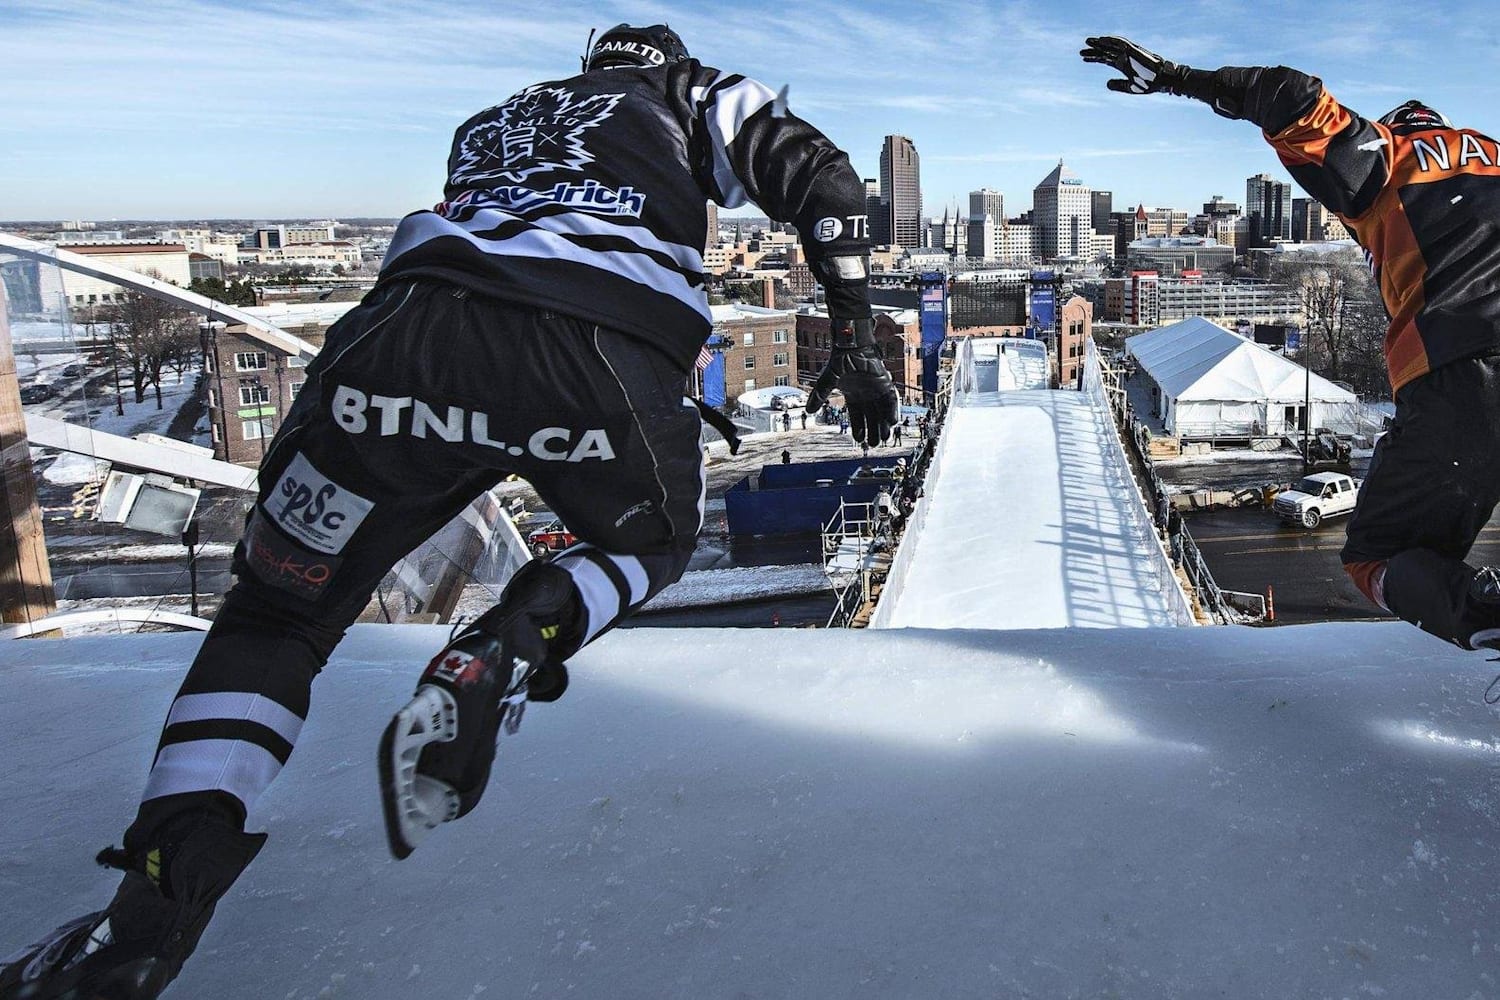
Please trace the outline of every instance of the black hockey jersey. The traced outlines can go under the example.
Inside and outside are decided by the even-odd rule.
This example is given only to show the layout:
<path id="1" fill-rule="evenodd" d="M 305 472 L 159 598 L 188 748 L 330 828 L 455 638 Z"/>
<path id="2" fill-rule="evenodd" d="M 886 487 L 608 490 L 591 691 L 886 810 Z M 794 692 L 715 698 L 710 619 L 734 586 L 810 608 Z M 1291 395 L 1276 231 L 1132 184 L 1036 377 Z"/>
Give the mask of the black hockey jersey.
<path id="1" fill-rule="evenodd" d="M 661 67 L 604 69 L 530 87 L 469 119 L 456 131 L 443 203 L 402 219 L 386 257 L 381 280 L 416 275 L 439 277 L 490 296 L 545 307 L 646 339 L 686 366 L 693 360 L 712 329 L 703 276 L 707 199 L 732 208 L 752 201 L 774 219 L 795 224 L 815 270 L 844 315 L 869 315 L 863 268 L 822 266 L 833 258 L 861 258 L 868 252 L 864 189 L 845 154 L 815 128 L 786 111 L 769 88 L 743 76 L 722 73 L 691 59 Z"/>

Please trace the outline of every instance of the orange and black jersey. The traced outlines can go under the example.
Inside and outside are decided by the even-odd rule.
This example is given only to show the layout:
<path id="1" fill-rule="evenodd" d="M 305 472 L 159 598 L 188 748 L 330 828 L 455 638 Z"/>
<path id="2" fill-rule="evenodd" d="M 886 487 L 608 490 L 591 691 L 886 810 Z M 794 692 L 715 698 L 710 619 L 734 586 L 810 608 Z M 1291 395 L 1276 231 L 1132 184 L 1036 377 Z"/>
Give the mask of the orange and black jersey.
<path id="1" fill-rule="evenodd" d="M 1366 252 L 1391 321 L 1383 349 L 1393 390 L 1450 361 L 1500 351 L 1500 146 L 1488 136 L 1466 129 L 1393 129 L 1361 117 L 1336 101 L 1316 78 L 1285 67 L 1241 69 L 1225 68 L 1213 73 L 1215 109 L 1259 124 L 1284 165 L 1307 193 L 1338 215 Z"/>

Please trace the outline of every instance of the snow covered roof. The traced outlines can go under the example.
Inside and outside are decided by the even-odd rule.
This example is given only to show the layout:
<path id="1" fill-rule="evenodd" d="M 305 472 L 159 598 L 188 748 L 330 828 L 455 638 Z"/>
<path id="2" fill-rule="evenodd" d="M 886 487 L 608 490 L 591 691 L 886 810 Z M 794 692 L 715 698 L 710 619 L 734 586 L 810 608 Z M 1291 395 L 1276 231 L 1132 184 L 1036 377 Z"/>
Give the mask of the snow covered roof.
<path id="1" fill-rule="evenodd" d="M 795 310 L 769 308 L 741 303 L 731 303 L 720 305 L 710 305 L 712 322 L 717 323 L 745 318 L 792 317 L 796 314 Z"/>
<path id="2" fill-rule="evenodd" d="M 272 305 L 243 307 L 245 312 L 280 327 L 295 326 L 311 323 L 329 326 L 362 303 L 358 301 L 332 302 L 281 303 Z"/>
<path id="3" fill-rule="evenodd" d="M 1168 397 L 1180 400 L 1254 401 L 1267 400 L 1302 401 L 1308 390 L 1305 368 L 1272 351 L 1199 317 L 1192 318 L 1126 339 L 1126 349 L 1154 379 Z M 1310 397 L 1319 402 L 1353 403 L 1354 394 L 1313 373 L 1310 377 Z"/>
<path id="4" fill-rule="evenodd" d="M 805 391 L 791 386 L 770 386 L 747 391 L 738 396 L 736 400 L 739 404 L 749 407 L 762 409 L 771 407 L 772 400 L 779 397 L 787 400 L 796 399 L 795 405 L 800 405 L 806 397 Z"/>

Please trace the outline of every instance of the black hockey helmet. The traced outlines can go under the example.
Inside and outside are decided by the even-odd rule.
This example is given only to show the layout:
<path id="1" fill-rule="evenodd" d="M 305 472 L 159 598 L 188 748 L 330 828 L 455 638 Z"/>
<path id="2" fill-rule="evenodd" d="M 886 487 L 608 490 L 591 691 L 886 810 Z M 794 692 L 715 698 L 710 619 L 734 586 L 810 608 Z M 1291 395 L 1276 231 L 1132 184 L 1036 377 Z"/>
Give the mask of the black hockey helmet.
<path id="1" fill-rule="evenodd" d="M 680 37 L 665 24 L 638 26 L 621 23 L 607 30 L 588 46 L 583 61 L 584 72 L 598 69 L 628 67 L 649 68 L 679 62 L 690 57 Z"/>
<path id="2" fill-rule="evenodd" d="M 1393 129 L 1402 129 L 1411 131 L 1453 127 L 1451 121 L 1443 114 L 1417 100 L 1409 100 L 1388 112 L 1380 118 L 1379 122 Z"/>

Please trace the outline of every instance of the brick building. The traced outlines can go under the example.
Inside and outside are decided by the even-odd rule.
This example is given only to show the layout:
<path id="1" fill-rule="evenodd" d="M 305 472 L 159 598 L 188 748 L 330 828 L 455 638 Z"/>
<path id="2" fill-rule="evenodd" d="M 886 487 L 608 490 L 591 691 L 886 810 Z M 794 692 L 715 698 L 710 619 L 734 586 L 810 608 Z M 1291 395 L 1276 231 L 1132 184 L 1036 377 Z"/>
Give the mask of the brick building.
<path id="1" fill-rule="evenodd" d="M 711 306 L 714 338 L 725 345 L 723 352 L 726 397 L 731 400 L 750 390 L 775 386 L 793 386 L 797 384 L 798 364 L 797 342 L 793 335 L 797 322 L 794 311 L 737 303 Z"/>
<path id="2" fill-rule="evenodd" d="M 293 340 L 279 341 L 241 324 L 214 323 L 203 330 L 204 365 L 214 458 L 243 465 L 257 465 L 305 381 L 305 359 L 296 352 Z M 321 348 L 330 325 L 358 303 L 348 302 L 255 307 L 248 311 L 273 324 L 300 341 Z"/>
<path id="3" fill-rule="evenodd" d="M 875 310 L 875 337 L 886 367 L 906 402 L 921 403 L 922 364 L 919 314 L 913 309 L 883 309 L 877 306 Z M 825 310 L 805 308 L 796 314 L 797 375 L 803 385 L 811 386 L 831 356 L 830 320 Z"/>
<path id="4" fill-rule="evenodd" d="M 1075 294 L 1062 305 L 1057 364 L 1059 385 L 1063 388 L 1079 388 L 1085 356 L 1085 344 L 1092 334 L 1093 307 L 1087 300 Z"/>

